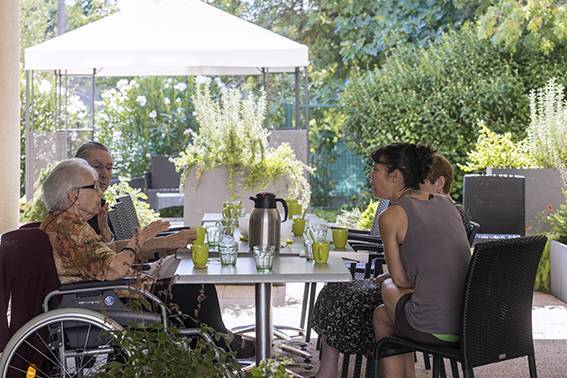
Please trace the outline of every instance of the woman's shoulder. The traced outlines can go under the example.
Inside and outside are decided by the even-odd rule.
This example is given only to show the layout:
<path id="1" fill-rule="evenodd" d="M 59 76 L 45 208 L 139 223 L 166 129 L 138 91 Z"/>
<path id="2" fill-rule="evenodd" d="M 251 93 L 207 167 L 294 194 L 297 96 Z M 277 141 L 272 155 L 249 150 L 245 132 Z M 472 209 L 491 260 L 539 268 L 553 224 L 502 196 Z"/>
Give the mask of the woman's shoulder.
<path id="1" fill-rule="evenodd" d="M 390 226 L 395 224 L 399 224 L 400 220 L 407 216 L 403 206 L 397 203 L 393 203 L 383 212 L 382 212 L 379 218 L 379 222 L 381 226 Z"/>

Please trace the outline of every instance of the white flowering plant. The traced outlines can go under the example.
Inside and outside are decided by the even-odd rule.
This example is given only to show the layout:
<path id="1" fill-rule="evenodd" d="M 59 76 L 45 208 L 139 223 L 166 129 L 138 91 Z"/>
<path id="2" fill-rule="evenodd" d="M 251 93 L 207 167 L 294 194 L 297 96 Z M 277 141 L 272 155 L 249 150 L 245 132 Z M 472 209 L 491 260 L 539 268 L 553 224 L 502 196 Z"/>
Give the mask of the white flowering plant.
<path id="1" fill-rule="evenodd" d="M 174 156 L 185 147 L 191 138 L 191 131 L 195 126 L 191 96 L 194 86 L 194 77 L 143 77 L 134 79 L 121 79 L 112 87 L 101 93 L 101 100 L 97 104 L 97 140 L 108 146 L 113 153 L 117 172 L 123 176 L 142 176 L 148 169 L 151 155 Z"/>
<path id="2" fill-rule="evenodd" d="M 268 145 L 269 131 L 262 127 L 266 110 L 266 101 L 263 93 L 257 97 L 250 93 L 244 99 L 238 89 L 229 89 L 225 91 L 220 102 L 213 99 L 207 85 L 201 85 L 195 93 L 193 100 L 196 118 L 199 128 L 197 132 L 192 132 L 192 140 L 177 158 L 172 159 L 178 171 L 182 173 L 181 181 L 182 185 L 194 167 L 197 178 L 216 167 L 226 167 L 229 179 L 227 185 L 234 196 L 234 178 L 236 173 L 242 173 L 244 188 L 259 189 L 283 177 L 288 187 L 288 195 L 299 200 L 305 208 L 310 202 L 311 189 L 305 174 L 312 170 L 296 158 L 295 153 L 288 144 L 283 144 L 275 148 Z"/>
<path id="3" fill-rule="evenodd" d="M 480 130 L 476 148 L 468 153 L 466 165 L 458 165 L 466 172 L 477 172 L 489 167 L 528 168 L 557 168 L 561 174 L 564 187 L 567 187 L 567 103 L 564 86 L 560 84 L 554 79 L 550 79 L 544 87 L 531 91 L 529 95 L 530 117 L 530 123 L 527 129 L 527 137 L 522 140 L 514 140 L 511 133 L 500 134 L 493 131 L 482 121 L 478 122 Z"/>
<path id="4" fill-rule="evenodd" d="M 567 101 L 565 98 L 565 89 L 563 85 L 557 83 L 556 79 L 551 79 L 544 87 L 531 91 L 529 96 L 530 112 L 530 124 L 527 129 L 528 138 L 527 136 L 529 152 L 535 161 L 542 167 L 557 168 L 561 173 L 564 184 L 567 188 Z"/>

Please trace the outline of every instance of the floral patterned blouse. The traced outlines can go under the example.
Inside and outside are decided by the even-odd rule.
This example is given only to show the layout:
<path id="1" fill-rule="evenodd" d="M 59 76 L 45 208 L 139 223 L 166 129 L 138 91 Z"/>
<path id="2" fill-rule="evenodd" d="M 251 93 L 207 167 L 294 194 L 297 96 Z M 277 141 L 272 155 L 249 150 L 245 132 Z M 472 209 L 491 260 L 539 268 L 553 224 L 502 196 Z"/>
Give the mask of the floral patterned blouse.
<path id="1" fill-rule="evenodd" d="M 96 280 L 104 280 L 109 268 L 110 261 L 116 252 L 103 242 L 100 236 L 85 222 L 68 213 L 50 214 L 42 221 L 40 227 L 48 236 L 52 245 L 54 261 L 61 284 L 81 281 Z"/>

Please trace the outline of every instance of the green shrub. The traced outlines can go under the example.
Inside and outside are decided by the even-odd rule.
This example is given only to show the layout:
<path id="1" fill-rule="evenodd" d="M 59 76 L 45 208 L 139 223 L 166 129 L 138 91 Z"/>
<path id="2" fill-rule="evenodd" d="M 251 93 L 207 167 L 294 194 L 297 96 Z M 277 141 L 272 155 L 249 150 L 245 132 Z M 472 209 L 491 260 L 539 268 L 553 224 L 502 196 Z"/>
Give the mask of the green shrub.
<path id="1" fill-rule="evenodd" d="M 564 190 L 565 202 L 561 204 L 559 208 L 554 211 L 550 212 L 547 218 L 549 223 L 551 227 L 551 231 L 559 237 L 563 241 L 567 241 L 567 190 Z"/>
<path id="2" fill-rule="evenodd" d="M 557 240 L 557 235 L 553 234 L 547 234 L 548 239 L 541 257 L 537 272 L 534 286 L 534 290 L 546 293 L 550 293 L 550 248 L 552 240 Z"/>
<path id="3" fill-rule="evenodd" d="M 227 372 L 233 371 L 235 376 L 241 371 L 234 352 L 227 352 L 221 348 L 200 338 L 191 346 L 191 341 L 186 338 L 174 327 L 170 327 L 166 330 L 160 325 L 144 327 L 127 327 L 122 330 L 113 332 L 124 352 L 123 358 L 116 361 L 108 362 L 96 376 L 100 378 L 131 377 L 188 377 L 222 377 L 229 376 Z M 218 342 L 221 338 L 226 340 L 226 336 L 216 333 L 210 328 L 203 325 L 201 329 Z"/>
<path id="4" fill-rule="evenodd" d="M 525 168 L 534 166 L 534 162 L 530 156 L 526 151 L 525 141 L 515 142 L 512 138 L 512 134 L 508 132 L 501 134 L 494 132 L 487 127 L 484 122 L 480 122 L 480 133 L 474 150 L 470 151 L 467 155 L 467 163 L 459 166 L 464 172 L 480 172 L 490 167 Z"/>
<path id="5" fill-rule="evenodd" d="M 465 26 L 460 31 L 447 33 L 439 43 L 428 48 L 414 52 L 405 48 L 398 49 L 387 59 L 381 68 L 353 79 L 343 93 L 342 100 L 346 117 L 345 132 L 349 142 L 361 155 L 366 156 L 377 146 L 396 141 L 429 143 L 435 145 L 454 164 L 465 164 L 467 153 L 472 149 L 479 134 L 478 120 L 483 120 L 496 132 L 510 132 L 521 140 L 525 135 L 525 128 L 529 120 L 528 100 L 527 95 L 533 84 L 557 76 L 559 82 L 564 82 L 567 77 L 567 65 L 561 48 L 547 54 L 513 55 L 500 50 L 487 40 L 479 40 L 474 30 Z M 462 172 L 458 170 L 453 188 L 458 195 L 462 186 Z"/>
<path id="6" fill-rule="evenodd" d="M 379 204 L 379 201 L 371 201 L 365 210 L 361 215 L 361 217 L 357 225 L 357 228 L 360 229 L 366 230 L 370 230 L 371 227 L 374 220 L 376 211 Z"/>
<path id="7" fill-rule="evenodd" d="M 116 172 L 122 176 L 142 176 L 149 168 L 151 155 L 173 156 L 180 153 L 191 139 L 191 130 L 195 129 L 195 122 L 192 114 L 194 110 L 191 97 L 195 87 L 195 79 L 191 77 L 141 77 L 129 80 L 121 79 L 113 86 L 101 92 L 101 101 L 97 103 L 97 140 L 104 144 L 112 151 Z"/>
<path id="8" fill-rule="evenodd" d="M 363 230 L 370 230 L 373 222 L 376 210 L 379 204 L 379 201 L 371 201 L 366 208 L 362 213 L 360 209 L 356 208 L 349 210 L 341 210 L 340 214 L 338 214 L 336 219 L 336 223 L 343 227 L 354 229 Z"/>

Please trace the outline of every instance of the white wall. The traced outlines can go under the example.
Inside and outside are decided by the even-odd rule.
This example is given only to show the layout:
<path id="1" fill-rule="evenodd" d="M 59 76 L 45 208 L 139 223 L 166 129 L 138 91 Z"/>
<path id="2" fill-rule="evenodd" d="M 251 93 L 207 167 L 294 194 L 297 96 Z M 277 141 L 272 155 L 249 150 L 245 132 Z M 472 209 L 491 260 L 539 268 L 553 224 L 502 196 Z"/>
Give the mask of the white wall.
<path id="1" fill-rule="evenodd" d="M 20 157 L 20 138 L 19 65 L 19 0 L 0 0 L 0 234 L 16 228 L 19 224 L 19 211 Z"/>

